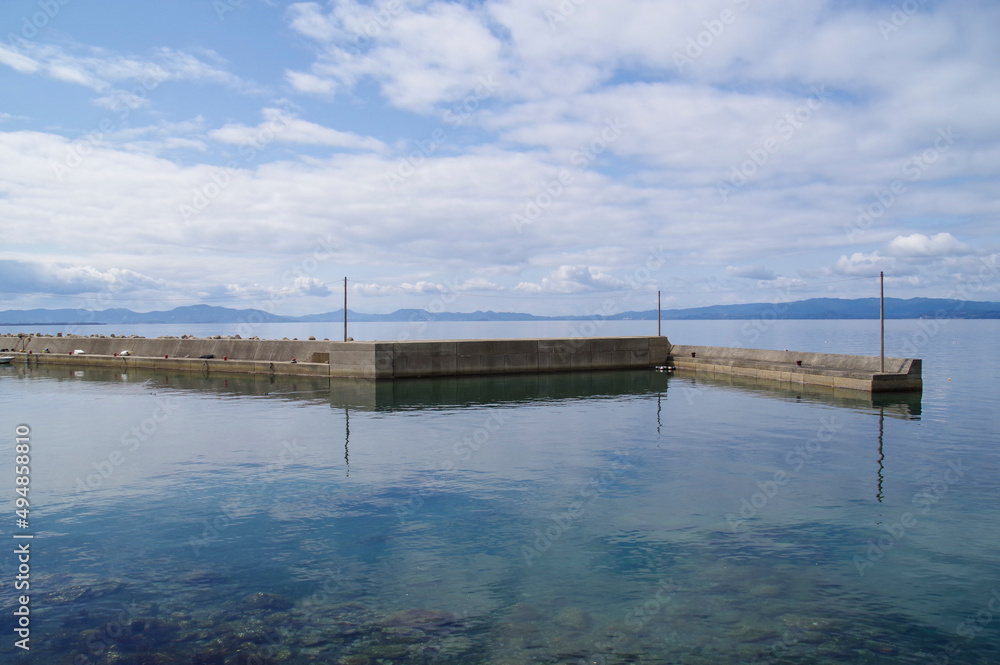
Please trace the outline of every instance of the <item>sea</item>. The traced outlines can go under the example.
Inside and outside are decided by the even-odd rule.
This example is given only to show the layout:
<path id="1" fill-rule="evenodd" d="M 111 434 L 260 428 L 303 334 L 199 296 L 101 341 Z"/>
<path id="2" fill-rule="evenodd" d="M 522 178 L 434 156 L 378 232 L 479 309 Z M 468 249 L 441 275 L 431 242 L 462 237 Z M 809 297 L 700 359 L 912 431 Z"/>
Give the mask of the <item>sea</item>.
<path id="1" fill-rule="evenodd" d="M 0 486 L 6 513 L 0 521 L 0 662 L 38 665 L 477 664 L 1000 664 L 1000 321 L 927 319 L 886 321 L 885 355 L 923 358 L 923 393 L 877 395 L 649 370 L 403 380 L 382 382 L 14 365 L 0 366 Z M 880 322 L 763 320 L 662 322 L 662 333 L 675 343 L 878 355 Z M 657 321 L 352 323 L 348 332 L 356 340 L 504 338 L 657 334 Z M 5 327 L 4 332 L 209 336 L 236 332 L 235 324 Z M 260 324 L 252 333 L 262 338 L 343 339 L 343 326 L 335 324 Z"/>

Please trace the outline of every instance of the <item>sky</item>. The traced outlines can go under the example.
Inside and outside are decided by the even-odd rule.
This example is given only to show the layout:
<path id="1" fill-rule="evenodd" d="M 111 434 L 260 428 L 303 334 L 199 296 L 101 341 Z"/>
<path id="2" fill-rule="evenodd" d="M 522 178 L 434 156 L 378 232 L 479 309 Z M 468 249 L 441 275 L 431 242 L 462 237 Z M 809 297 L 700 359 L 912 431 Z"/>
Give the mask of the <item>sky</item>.
<path id="1" fill-rule="evenodd" d="M 351 310 L 512 311 L 559 315 L 655 309 L 658 291 L 664 308 L 877 296 L 881 270 L 887 296 L 1000 300 L 1000 4 L 994 0 L 865 2 L 860 0 L 332 0 L 320 3 L 267 0 L 5 0 L 0 6 L 0 309 L 61 308 L 157 310 L 198 303 L 297 315 L 338 310 L 346 276 Z"/>

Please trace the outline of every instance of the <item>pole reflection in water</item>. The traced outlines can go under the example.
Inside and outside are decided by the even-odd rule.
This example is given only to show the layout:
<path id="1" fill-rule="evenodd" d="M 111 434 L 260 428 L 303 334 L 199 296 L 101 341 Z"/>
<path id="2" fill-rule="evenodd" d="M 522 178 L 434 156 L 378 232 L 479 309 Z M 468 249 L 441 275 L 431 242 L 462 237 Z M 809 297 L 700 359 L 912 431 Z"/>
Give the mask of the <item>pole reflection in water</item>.
<path id="1" fill-rule="evenodd" d="M 878 472 L 877 491 L 876 498 L 881 503 L 884 497 L 883 490 L 883 475 L 884 467 L 883 463 L 884 459 L 883 445 L 884 423 L 884 407 L 880 407 L 879 419 L 878 448 L 879 457 L 878 460 L 879 467 Z"/>

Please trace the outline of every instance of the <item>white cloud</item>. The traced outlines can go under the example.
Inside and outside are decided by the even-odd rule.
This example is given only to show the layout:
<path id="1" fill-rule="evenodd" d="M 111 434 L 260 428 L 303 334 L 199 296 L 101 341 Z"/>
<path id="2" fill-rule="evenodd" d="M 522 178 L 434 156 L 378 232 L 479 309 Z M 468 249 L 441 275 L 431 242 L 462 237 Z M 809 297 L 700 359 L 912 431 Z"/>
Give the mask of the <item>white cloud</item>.
<path id="1" fill-rule="evenodd" d="M 287 293 L 289 307 L 340 306 L 322 290 L 348 274 L 357 299 L 377 296 L 379 307 L 418 306 L 444 294 L 494 290 L 490 304 L 524 306 L 525 294 L 582 294 L 565 300 L 584 304 L 636 272 L 654 247 L 670 247 L 669 258 L 643 288 L 663 291 L 678 307 L 758 297 L 762 289 L 735 290 L 732 278 L 761 280 L 782 298 L 871 293 L 849 277 L 891 274 L 899 295 L 946 295 L 1000 245 L 995 184 L 1000 176 L 1000 120 L 988 110 L 1000 106 L 1000 58 L 993 28 L 1000 19 L 997 3 L 927 3 L 898 31 L 883 39 L 876 24 L 890 9 L 884 5 L 771 0 L 765 13 L 752 3 L 680 69 L 675 59 L 729 3 L 597 2 L 410 0 L 334 0 L 291 5 L 285 26 L 257 26 L 267 67 L 221 40 L 195 49 L 174 33 L 138 55 L 42 39 L 0 46 L 0 64 L 31 88 L 9 111 L 36 130 L 0 133 L 0 219 L 32 233 L 20 238 L 15 258 L 139 272 L 185 293 Z M 108 109 L 148 106 L 125 119 L 71 143 L 53 134 L 81 123 L 93 131 L 94 108 L 79 107 L 81 98 Z M 73 82 L 64 114 L 29 107 L 56 76 Z M 289 99 L 258 100 L 236 94 L 268 91 L 233 72 L 255 71 Z M 325 238 L 324 260 L 298 284 L 293 276 Z M 275 144 L 233 164 L 233 155 L 244 142 Z M 745 178 L 723 197 L 718 188 L 742 168 Z M 482 98 L 475 89 L 492 76 L 498 85 Z M 458 123 L 443 114 L 470 102 Z M 53 168 L 70 160 L 77 166 L 59 174 Z M 167 86 L 168 81 L 196 82 L 206 86 Z M 937 140 L 954 127 L 954 143 Z M 225 31 L 245 29 L 227 19 Z M 226 291 L 226 284 L 257 285 Z"/>
<path id="2" fill-rule="evenodd" d="M 94 104 L 100 107 L 115 111 L 127 109 L 132 110 L 149 106 L 150 102 L 148 98 L 136 94 L 128 91 L 116 89 L 111 91 L 108 95 L 94 99 Z"/>
<path id="3" fill-rule="evenodd" d="M 116 84 L 139 83 L 146 93 L 166 81 L 212 82 L 223 85 L 247 94 L 256 94 L 264 91 L 261 87 L 226 70 L 225 60 L 212 51 L 204 51 L 201 58 L 191 53 L 170 48 L 157 48 L 146 57 L 124 55 L 104 49 L 77 44 L 57 45 L 21 40 L 16 47 L 0 47 L 0 63 L 26 74 L 39 74 L 58 80 L 79 85 L 97 91 L 104 91 Z"/>
<path id="4" fill-rule="evenodd" d="M 336 87 L 333 80 L 302 72 L 287 71 L 286 76 L 289 82 L 297 91 L 307 93 L 323 95 L 331 93 Z"/>
<path id="5" fill-rule="evenodd" d="M 333 291 L 321 280 L 310 277 L 299 277 L 295 279 L 292 288 L 292 292 L 315 297 L 324 297 L 330 295 Z"/>
<path id="6" fill-rule="evenodd" d="M 906 236 L 898 236 L 889 243 L 887 251 L 890 255 L 900 257 L 929 257 L 956 256 L 969 253 L 972 249 L 947 232 L 942 232 L 932 236 L 916 233 Z"/>
<path id="7" fill-rule="evenodd" d="M 160 289 L 166 282 L 128 268 L 110 267 L 104 269 L 81 263 L 4 260 L 0 260 L 0 280 L 9 291 L 35 292 L 61 294 L 80 294 L 105 293 L 125 294 L 150 289 Z"/>
<path id="8" fill-rule="evenodd" d="M 255 146 L 272 142 L 327 146 L 331 147 L 360 150 L 382 151 L 387 148 L 382 142 L 370 137 L 365 137 L 349 132 L 344 132 L 302 120 L 284 111 L 274 108 L 266 108 L 261 112 L 265 119 L 260 125 L 253 127 L 236 124 L 230 124 L 208 133 L 211 138 L 224 143 Z"/>
<path id="9" fill-rule="evenodd" d="M 101 270 L 88 265 L 82 266 L 61 266 L 51 269 L 51 274 L 55 280 L 62 281 L 69 288 L 77 289 L 81 292 L 114 291 L 128 291 L 159 286 L 162 282 L 136 271 L 129 269 L 112 268 Z"/>
<path id="10" fill-rule="evenodd" d="M 467 291 L 503 291 L 504 287 L 498 285 L 488 280 L 481 278 L 473 278 L 467 280 L 461 285 L 460 290 Z"/>
<path id="11" fill-rule="evenodd" d="M 37 61 L 13 49 L 0 45 L 0 64 L 6 65 L 22 73 L 34 73 L 42 68 L 41 64 Z"/>
<path id="12" fill-rule="evenodd" d="M 868 254 L 859 252 L 852 254 L 850 258 L 846 256 L 841 256 L 834 266 L 833 271 L 838 274 L 853 276 L 877 276 L 879 272 L 887 270 L 894 264 L 895 260 L 889 257 L 881 257 L 877 251 Z"/>
<path id="13" fill-rule="evenodd" d="M 587 266 L 561 266 L 543 279 L 538 283 L 522 282 L 517 285 L 516 289 L 523 292 L 540 294 L 547 293 L 579 293 L 593 291 L 602 291 L 619 289 L 625 286 L 625 282 Z"/>
<path id="14" fill-rule="evenodd" d="M 395 286 L 386 285 L 374 283 L 356 283 L 349 286 L 353 293 L 364 296 L 375 297 L 391 296 L 401 294 L 402 290 Z"/>
<path id="15" fill-rule="evenodd" d="M 484 78 L 502 72 L 501 42 L 485 24 L 485 16 L 461 4 L 450 2 L 430 2 L 415 6 L 392 3 L 370 6 L 351 0 L 333 0 L 325 15 L 315 3 L 299 3 L 290 8 L 292 28 L 319 43 L 319 53 L 309 72 L 288 72 L 287 78 L 298 90 L 327 93 L 335 88 L 350 88 L 367 77 L 377 81 L 388 99 L 399 108 L 426 111 L 443 102 L 461 99 L 475 90 Z"/>
<path id="16" fill-rule="evenodd" d="M 356 283 L 351 285 L 352 291 L 357 294 L 366 296 L 379 297 L 401 295 L 439 295 L 458 294 L 473 291 L 501 291 L 505 289 L 483 278 L 471 278 L 457 284 L 439 283 L 423 280 L 411 283 L 405 282 L 394 284 L 366 283 Z"/>
<path id="17" fill-rule="evenodd" d="M 777 279 L 777 275 L 773 271 L 769 270 L 763 266 L 746 266 L 742 267 L 728 266 L 724 272 L 730 276 L 744 278 L 766 281 L 771 281 Z"/>
<path id="18" fill-rule="evenodd" d="M 283 301 L 297 297 L 324 298 L 334 293 L 326 282 L 315 277 L 299 276 L 286 285 L 276 287 L 255 282 L 251 284 L 241 283 L 226 283 L 222 291 L 226 294 L 245 300 L 259 299 L 274 301 Z"/>

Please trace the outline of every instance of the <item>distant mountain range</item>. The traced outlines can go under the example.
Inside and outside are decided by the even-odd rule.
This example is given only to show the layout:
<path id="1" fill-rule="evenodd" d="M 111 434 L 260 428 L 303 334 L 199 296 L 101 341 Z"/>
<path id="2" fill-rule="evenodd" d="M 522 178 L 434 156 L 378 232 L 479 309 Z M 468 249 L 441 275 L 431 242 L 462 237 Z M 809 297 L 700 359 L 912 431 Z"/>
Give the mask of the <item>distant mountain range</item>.
<path id="1" fill-rule="evenodd" d="M 278 322 L 343 322 L 343 309 L 325 313 L 303 316 L 281 316 L 254 309 L 237 309 L 204 305 L 193 305 L 162 311 L 138 312 L 121 308 L 96 311 L 73 309 L 41 309 L 0 311 L 0 325 L 83 325 L 130 324 Z M 880 316 L 878 298 L 854 299 L 815 298 L 785 303 L 759 303 L 662 310 L 662 320 L 831 319 L 876 319 Z M 528 321 L 605 319 L 610 320 L 657 320 L 656 310 L 622 312 L 611 316 L 594 315 L 572 316 L 541 316 L 524 313 L 483 311 L 468 313 L 454 312 L 432 313 L 422 309 L 403 309 L 387 314 L 370 314 L 347 310 L 350 322 L 469 321 Z M 1000 303 L 926 298 L 901 299 L 887 298 L 885 302 L 886 319 L 936 318 L 1000 319 Z"/>

